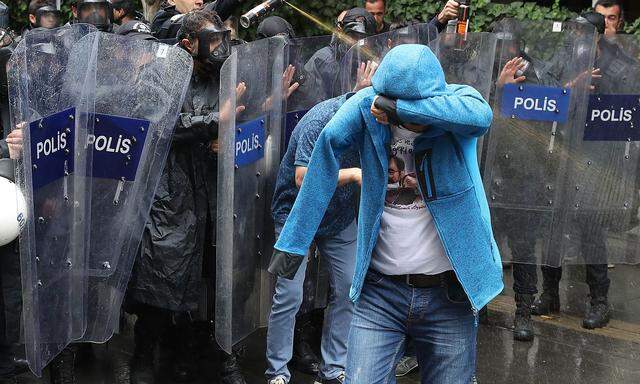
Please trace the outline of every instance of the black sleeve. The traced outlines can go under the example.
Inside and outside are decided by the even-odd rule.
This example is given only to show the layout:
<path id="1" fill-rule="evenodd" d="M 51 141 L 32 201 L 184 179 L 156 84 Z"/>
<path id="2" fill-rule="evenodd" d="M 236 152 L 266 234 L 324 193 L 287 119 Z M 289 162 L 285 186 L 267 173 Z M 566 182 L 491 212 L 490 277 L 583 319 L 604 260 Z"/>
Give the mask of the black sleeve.
<path id="1" fill-rule="evenodd" d="M 204 143 L 217 139 L 218 135 L 218 129 L 219 117 L 218 113 L 213 113 L 203 116 L 196 116 L 186 113 L 184 113 L 179 116 L 174 132 L 172 144 L 177 145 Z"/>
<path id="2" fill-rule="evenodd" d="M 9 154 L 8 145 L 4 139 L 0 139 L 0 159 L 5 158 L 9 158 Z"/>
<path id="3" fill-rule="evenodd" d="M 440 23 L 437 18 L 437 16 L 434 16 L 429 23 L 429 26 L 434 28 L 429 28 L 429 40 L 433 40 L 437 38 L 437 34 L 443 31 L 446 27 L 446 23 L 444 24 Z"/>

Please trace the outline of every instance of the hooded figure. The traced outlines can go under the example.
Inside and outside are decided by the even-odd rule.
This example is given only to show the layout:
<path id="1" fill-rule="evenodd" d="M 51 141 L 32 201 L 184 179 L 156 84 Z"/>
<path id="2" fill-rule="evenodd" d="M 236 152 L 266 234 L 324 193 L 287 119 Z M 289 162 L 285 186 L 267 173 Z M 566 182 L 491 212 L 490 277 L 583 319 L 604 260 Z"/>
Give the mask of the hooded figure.
<path id="1" fill-rule="evenodd" d="M 358 224 L 358 238 L 356 264 L 350 295 L 354 302 L 359 297 L 380 229 L 380 220 L 384 206 L 389 166 L 389 145 L 392 136 L 389 127 L 378 123 L 369 110 L 377 95 L 384 95 L 387 114 L 392 124 L 411 123 L 429 127 L 415 139 L 414 150 L 416 161 L 420 191 L 434 222 L 446 255 L 474 310 L 479 310 L 503 290 L 501 258 L 492 233 L 489 210 L 478 166 L 476 146 L 478 138 L 486 133 L 492 122 L 492 110 L 479 93 L 469 86 L 447 84 L 440 64 L 430 49 L 422 45 L 408 44 L 393 48 L 384 58 L 372 80 L 373 85 L 360 91 L 346 102 L 324 129 L 317 142 L 303 184 L 293 208 L 276 244 L 269 270 L 279 276 L 290 277 L 294 275 L 307 252 L 336 186 L 340 155 L 349 148 L 357 147 L 361 155 L 362 185 Z"/>
<path id="2" fill-rule="evenodd" d="M 341 19 L 339 18 L 337 23 L 338 33 L 334 34 L 330 45 L 319 50 L 310 58 L 305 67 L 309 74 L 309 77 L 316 81 L 315 87 L 309 87 L 316 89 L 316 93 L 321 94 L 321 100 L 325 100 L 338 95 L 339 89 L 338 79 L 340 71 L 340 62 L 352 44 L 363 38 L 374 35 L 376 27 L 376 22 L 372 15 L 363 8 L 354 8 L 347 11 Z"/>
<path id="3" fill-rule="evenodd" d="M 277 36 L 279 35 L 287 37 L 288 39 L 292 39 L 296 37 L 295 32 L 292 26 L 289 22 L 282 18 L 278 16 L 270 16 L 266 18 L 258 25 L 257 30 L 256 39 L 262 39 Z"/>

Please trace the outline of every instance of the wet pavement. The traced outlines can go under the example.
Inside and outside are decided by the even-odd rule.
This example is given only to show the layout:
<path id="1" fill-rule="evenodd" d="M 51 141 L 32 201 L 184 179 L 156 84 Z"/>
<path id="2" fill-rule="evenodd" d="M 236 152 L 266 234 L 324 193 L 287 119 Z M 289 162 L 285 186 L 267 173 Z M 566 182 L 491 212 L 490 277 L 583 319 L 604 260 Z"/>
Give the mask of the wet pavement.
<path id="1" fill-rule="evenodd" d="M 481 325 L 479 329 L 477 374 L 479 383 L 555 384 L 587 383 L 591 384 L 640 383 L 640 292 L 637 288 L 640 280 L 640 267 L 618 266 L 610 270 L 612 285 L 610 298 L 613 309 L 613 319 L 609 327 L 591 332 L 581 327 L 581 318 L 586 306 L 587 287 L 584 283 L 584 273 L 580 267 L 567 267 L 561 290 L 561 299 L 563 303 L 563 315 L 552 318 L 535 318 L 536 339 L 531 343 L 513 341 L 511 328 L 514 307 L 510 285 L 510 269 L 505 269 L 505 293 L 489 305 L 489 323 Z M 116 383 L 114 372 L 131 356 L 131 342 L 130 329 L 126 329 L 107 345 L 95 345 L 81 353 L 79 383 L 98 384 Z M 249 384 L 265 383 L 262 374 L 265 368 L 264 357 L 264 331 L 259 331 L 248 340 L 242 363 Z M 200 374 L 204 378 L 194 383 L 201 384 L 217 383 L 215 365 L 206 353 L 198 357 Z M 159 362 L 158 384 L 174 384 L 168 377 L 167 369 L 170 361 L 161 358 Z M 312 384 L 314 378 L 294 372 L 292 384 Z M 48 383 L 47 379 L 39 380 L 29 374 L 19 377 L 19 383 L 32 384 Z M 419 377 L 416 372 L 398 380 L 398 384 L 410 384 L 419 383 Z"/>

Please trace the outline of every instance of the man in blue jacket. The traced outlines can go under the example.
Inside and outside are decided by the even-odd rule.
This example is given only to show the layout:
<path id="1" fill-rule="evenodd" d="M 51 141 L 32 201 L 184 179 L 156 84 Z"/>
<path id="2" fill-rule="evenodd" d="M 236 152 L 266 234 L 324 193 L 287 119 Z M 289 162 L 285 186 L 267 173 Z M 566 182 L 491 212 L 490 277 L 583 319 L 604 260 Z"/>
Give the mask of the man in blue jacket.
<path id="1" fill-rule="evenodd" d="M 331 295 L 326 311 L 321 345 L 322 359 L 316 384 L 341 384 L 343 379 L 347 352 L 347 339 L 353 311 L 353 306 L 349 299 L 349 289 L 354 270 L 356 249 L 355 198 L 361 178 L 357 150 L 351 149 L 343 153 L 339 160 L 338 187 L 314 237 L 321 254 L 327 261 L 329 266 Z M 285 223 L 304 179 L 315 143 L 324 127 L 346 101 L 349 95 L 343 95 L 317 104 L 303 117 L 294 130 L 278 173 L 272 205 L 272 212 L 277 234 Z M 294 326 L 297 313 L 303 301 L 303 286 L 307 262 L 303 262 L 293 279 L 279 278 L 273 298 L 267 335 L 267 366 L 266 375 L 269 384 L 287 384 L 291 376 L 287 366 L 292 357 Z"/>
<path id="2" fill-rule="evenodd" d="M 350 148 L 359 149 L 362 173 L 362 188 L 358 225 L 356 264 L 350 294 L 355 306 L 348 342 L 346 384 L 372 384 L 394 382 L 394 366 L 403 353 L 407 338 L 414 341 L 423 383 L 470 383 L 475 370 L 477 322 L 477 312 L 503 289 L 500 255 L 492 233 L 489 212 L 477 162 L 476 139 L 486 133 L 492 121 L 492 109 L 476 90 L 467 86 L 447 84 L 440 64 L 429 48 L 422 45 L 407 44 L 393 48 L 384 58 L 372 80 L 372 87 L 365 88 L 349 99 L 327 125 L 316 142 L 304 183 L 276 244 L 269 271 L 291 279 L 303 260 L 336 186 L 341 153 Z"/>

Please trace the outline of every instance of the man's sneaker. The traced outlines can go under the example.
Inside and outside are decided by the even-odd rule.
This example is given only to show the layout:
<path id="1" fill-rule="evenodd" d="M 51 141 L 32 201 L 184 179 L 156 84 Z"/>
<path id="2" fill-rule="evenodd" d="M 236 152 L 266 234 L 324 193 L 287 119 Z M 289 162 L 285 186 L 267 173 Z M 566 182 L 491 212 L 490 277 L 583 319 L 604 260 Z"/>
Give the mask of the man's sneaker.
<path id="1" fill-rule="evenodd" d="M 345 381 L 345 373 L 341 372 L 339 376 L 333 379 L 322 379 L 318 377 L 317 376 L 313 384 L 343 384 Z"/>
<path id="2" fill-rule="evenodd" d="M 288 384 L 284 377 L 282 376 L 276 376 L 278 377 L 273 377 L 275 378 L 268 379 L 267 384 Z"/>
<path id="3" fill-rule="evenodd" d="M 413 357 L 408 357 L 404 356 L 406 357 L 401 358 L 396 368 L 395 377 L 402 377 L 408 374 L 417 368 L 418 366 L 417 358 Z"/>

